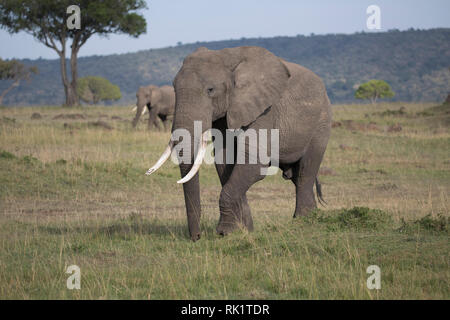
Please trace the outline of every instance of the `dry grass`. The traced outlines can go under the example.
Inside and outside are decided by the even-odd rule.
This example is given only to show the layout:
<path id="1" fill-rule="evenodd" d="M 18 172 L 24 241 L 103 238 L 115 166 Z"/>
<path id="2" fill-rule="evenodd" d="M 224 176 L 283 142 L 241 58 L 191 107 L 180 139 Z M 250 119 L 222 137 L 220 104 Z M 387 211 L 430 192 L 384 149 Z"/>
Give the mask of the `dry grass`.
<path id="1" fill-rule="evenodd" d="M 449 214 L 450 160 L 449 111 L 433 108 L 432 104 L 382 104 L 375 107 L 351 105 L 333 107 L 335 121 L 352 120 L 363 125 L 351 131 L 344 126 L 334 128 L 323 164 L 336 174 L 320 177 L 329 213 L 341 208 L 364 207 L 381 209 L 392 217 L 390 228 L 381 230 L 330 229 L 329 223 L 292 222 L 295 201 L 293 184 L 277 175 L 268 177 L 250 189 L 248 196 L 255 223 L 255 233 L 238 232 L 226 238 L 217 237 L 214 230 L 218 215 L 219 182 L 213 166 L 203 166 L 201 172 L 203 215 L 202 222 L 203 238 L 195 244 L 188 241 L 182 187 L 176 184 L 179 174 L 178 167 L 170 162 L 150 178 L 143 174 L 158 158 L 169 138 L 169 132 L 148 132 L 143 121 L 136 131 L 130 125 L 132 114 L 128 108 L 98 107 L 67 109 L 52 107 L 0 108 L 0 279 L 0 297 L 25 299 L 72 298 L 190 299 L 203 298 L 346 299 L 449 298 L 449 251 L 448 232 L 431 232 L 417 228 L 404 233 L 396 231 L 403 219 L 411 221 L 430 214 L 434 217 Z M 376 292 L 366 289 L 366 269 L 369 264 L 379 264 L 382 270 L 382 289 Z M 82 290 L 67 290 L 65 269 L 70 264 L 80 265 L 82 272 Z M 404 105 L 404 114 L 382 116 L 382 111 L 399 109 Z M 82 114 L 74 119 L 52 119 L 61 114 Z M 107 122 L 113 129 L 90 125 L 99 120 Z M 397 123 L 403 128 L 398 132 L 389 132 L 389 127 Z M 41 113 L 42 119 L 31 119 L 32 113 Z M 363 129 L 372 122 L 376 130 Z"/>

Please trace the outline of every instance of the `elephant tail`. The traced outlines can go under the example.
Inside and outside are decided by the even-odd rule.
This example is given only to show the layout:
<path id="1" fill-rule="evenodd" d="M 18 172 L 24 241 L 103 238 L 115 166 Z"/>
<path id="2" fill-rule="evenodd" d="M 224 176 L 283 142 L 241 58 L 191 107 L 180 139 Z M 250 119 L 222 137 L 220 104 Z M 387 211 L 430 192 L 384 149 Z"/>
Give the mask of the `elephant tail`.
<path id="1" fill-rule="evenodd" d="M 323 198 L 322 192 L 321 185 L 317 177 L 316 178 L 315 180 L 316 190 L 318 201 L 322 206 L 326 206 L 327 203 Z"/>

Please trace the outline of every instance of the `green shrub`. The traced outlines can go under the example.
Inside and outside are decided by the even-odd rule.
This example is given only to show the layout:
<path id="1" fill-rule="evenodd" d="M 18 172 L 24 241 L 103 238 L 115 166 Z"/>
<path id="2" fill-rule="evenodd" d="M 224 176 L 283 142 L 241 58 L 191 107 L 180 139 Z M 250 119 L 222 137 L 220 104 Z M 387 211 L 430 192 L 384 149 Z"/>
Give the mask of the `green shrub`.
<path id="1" fill-rule="evenodd" d="M 9 152 L 5 151 L 1 151 L 0 154 L 0 158 L 5 159 L 15 159 L 16 157 L 15 155 Z"/>
<path id="2" fill-rule="evenodd" d="M 434 116 L 434 113 L 426 110 L 425 111 L 419 112 L 416 113 L 417 116 L 422 116 L 426 117 L 430 116 Z"/>
<path id="3" fill-rule="evenodd" d="M 374 115 L 378 115 L 382 117 L 397 116 L 404 116 L 408 114 L 405 110 L 404 106 L 397 110 L 390 110 L 388 109 L 382 112 L 376 112 L 372 114 Z"/>
<path id="4" fill-rule="evenodd" d="M 38 163 L 39 161 L 39 160 L 31 155 L 26 155 L 28 156 L 24 156 L 21 160 L 23 163 L 27 164 L 31 164 Z"/>
<path id="5" fill-rule="evenodd" d="M 85 101 L 84 102 L 97 104 L 101 101 L 114 100 L 120 100 L 121 96 L 120 88 L 116 85 L 112 84 L 109 80 L 101 77 L 90 76 L 81 78 L 78 79 L 78 83 L 77 92 L 81 100 Z"/>
<path id="6" fill-rule="evenodd" d="M 438 214 L 437 217 L 433 217 L 430 213 L 420 219 L 413 221 L 407 222 L 402 218 L 402 226 L 398 230 L 399 232 L 410 233 L 420 232 L 425 231 L 423 232 L 440 233 L 449 233 L 450 217 L 446 217 L 441 214 Z"/>
<path id="7" fill-rule="evenodd" d="M 310 223 L 318 223 L 326 225 L 328 229 L 333 230 L 347 229 L 362 230 L 382 230 L 388 228 L 392 223 L 392 218 L 390 214 L 378 209 L 372 209 L 365 207 L 355 207 L 351 209 L 346 209 L 334 210 L 326 212 L 319 209 L 314 210 L 305 220 Z"/>

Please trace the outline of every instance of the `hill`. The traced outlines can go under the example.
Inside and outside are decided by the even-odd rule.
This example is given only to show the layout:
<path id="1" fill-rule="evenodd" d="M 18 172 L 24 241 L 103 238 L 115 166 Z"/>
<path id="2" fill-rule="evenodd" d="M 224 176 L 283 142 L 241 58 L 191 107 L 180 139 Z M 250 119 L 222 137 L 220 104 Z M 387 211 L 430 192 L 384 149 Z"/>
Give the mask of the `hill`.
<path id="1" fill-rule="evenodd" d="M 120 87 L 124 97 L 118 103 L 134 103 L 136 89 L 141 85 L 152 84 L 160 85 L 170 84 L 181 65 L 184 57 L 200 46 L 215 49 L 248 45 L 264 47 L 286 60 L 298 63 L 312 70 L 324 79 L 332 103 L 354 102 L 353 93 L 358 84 L 374 78 L 386 80 L 397 94 L 392 101 L 443 101 L 450 90 L 450 29 L 417 30 L 411 29 L 407 31 L 394 30 L 382 33 L 357 33 L 349 35 L 337 34 L 288 37 L 258 38 L 209 42 L 200 42 L 173 47 L 146 50 L 128 54 L 83 57 L 79 59 L 79 77 L 91 75 L 104 77 Z M 37 105 L 52 104 L 57 105 L 63 102 L 63 88 L 61 84 L 58 60 L 34 60 L 24 59 L 23 64 L 38 66 L 40 73 L 29 83 L 24 83 L 6 96 L 4 102 L 8 105 Z M 7 85 L 4 81 L 0 81 L 0 90 Z"/>

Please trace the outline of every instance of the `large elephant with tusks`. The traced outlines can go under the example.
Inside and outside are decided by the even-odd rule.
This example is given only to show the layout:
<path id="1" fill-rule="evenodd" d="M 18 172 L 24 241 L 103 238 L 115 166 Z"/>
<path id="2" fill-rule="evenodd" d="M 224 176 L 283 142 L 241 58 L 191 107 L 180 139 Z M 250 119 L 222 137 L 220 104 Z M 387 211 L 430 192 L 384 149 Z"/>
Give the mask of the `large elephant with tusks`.
<path id="1" fill-rule="evenodd" d="M 201 214 L 199 176 L 198 172 L 204 156 L 210 130 L 223 133 L 224 139 L 214 139 L 215 164 L 222 188 L 219 200 L 220 218 L 216 229 L 219 235 L 225 235 L 242 225 L 251 231 L 254 227 L 246 192 L 255 183 L 263 179 L 269 166 L 276 165 L 283 171 L 283 178 L 292 180 L 296 191 L 296 203 L 294 217 L 307 214 L 317 206 L 313 188 L 316 183 L 317 197 L 322 200 L 321 187 L 316 177 L 328 143 L 332 117 L 330 103 L 325 87 L 321 79 L 311 71 L 299 65 L 285 61 L 262 47 L 236 47 L 216 51 L 200 48 L 186 58 L 174 81 L 176 101 L 171 141 L 160 159 L 146 174 L 151 174 L 167 160 L 180 142 L 175 133 L 182 129 L 190 133 L 189 150 L 195 150 L 188 161 L 180 161 L 179 167 L 181 172 L 185 201 L 189 231 L 192 241 L 200 239 L 200 228 L 199 223 Z M 264 129 L 272 135 L 261 145 L 261 136 L 257 137 L 259 151 L 268 151 L 270 161 L 263 161 L 259 158 L 250 162 L 249 139 L 244 139 L 245 163 L 227 160 L 236 159 L 236 145 L 239 138 L 227 142 L 229 129 L 239 129 L 240 134 L 244 135 L 252 130 L 258 133 Z M 195 138 L 195 123 L 201 123 L 202 127 L 200 136 Z M 271 144 L 275 143 L 279 146 L 275 155 Z"/>

